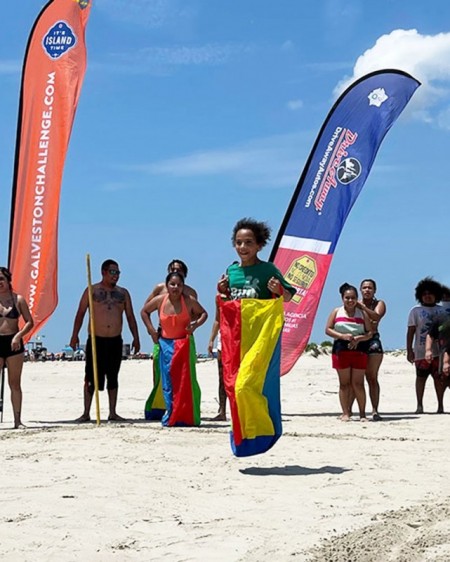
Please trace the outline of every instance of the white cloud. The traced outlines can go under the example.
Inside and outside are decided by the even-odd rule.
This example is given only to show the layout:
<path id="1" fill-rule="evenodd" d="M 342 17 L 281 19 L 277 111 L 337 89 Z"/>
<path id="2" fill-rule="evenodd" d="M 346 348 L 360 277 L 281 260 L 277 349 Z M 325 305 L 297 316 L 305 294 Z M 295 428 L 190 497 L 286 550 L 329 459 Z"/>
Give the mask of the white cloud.
<path id="1" fill-rule="evenodd" d="M 314 70 L 325 72 L 347 71 L 353 67 L 352 62 L 348 61 L 339 61 L 331 62 L 317 62 L 309 63 L 305 64 L 305 67 Z"/>
<path id="2" fill-rule="evenodd" d="M 145 48 L 132 55 L 132 60 L 140 64 L 145 63 L 152 65 L 161 66 L 210 65 L 220 64 L 225 62 L 235 55 L 241 54 L 246 47 L 234 44 L 205 44 L 207 45 L 187 47 L 189 46 L 161 47 Z"/>
<path id="3" fill-rule="evenodd" d="M 280 135 L 252 141 L 233 147 L 215 150 L 199 151 L 179 157 L 146 164 L 127 166 L 123 168 L 128 171 L 141 172 L 154 176 L 187 177 L 200 177 L 227 176 L 249 187 L 291 187 L 295 186 L 303 166 L 306 152 L 310 143 L 310 135 L 306 133 L 291 133 L 293 134 Z"/>
<path id="4" fill-rule="evenodd" d="M 102 186 L 101 190 L 107 192 L 115 192 L 127 190 L 134 188 L 129 183 L 125 182 L 107 182 L 102 185 Z"/>
<path id="5" fill-rule="evenodd" d="M 363 11 L 362 2 L 351 0 L 327 0 L 324 7 L 324 14 L 327 19 L 328 23 L 334 27 L 341 27 L 345 25 L 346 30 L 355 26 L 360 18 L 362 17 Z"/>
<path id="6" fill-rule="evenodd" d="M 247 142 L 226 148 L 198 151 L 181 156 L 148 163 L 121 166 L 115 167 L 123 171 L 145 174 L 153 177 L 182 178 L 196 178 L 200 186 L 202 178 L 208 179 L 216 177 L 229 178 L 232 183 L 248 188 L 269 189 L 293 189 L 296 185 L 303 169 L 311 146 L 312 130 L 293 133 L 276 135 L 259 139 L 254 139 Z M 399 165 L 379 164 L 373 173 L 386 175 L 390 178 L 401 169 Z"/>
<path id="7" fill-rule="evenodd" d="M 11 60 L 2 60 L 4 61 L 0 61 L 0 75 L 19 74 L 22 70 L 22 62 Z"/>
<path id="8" fill-rule="evenodd" d="M 437 122 L 440 128 L 445 129 L 450 131 L 450 107 L 448 107 L 448 108 L 439 113 L 437 117 Z"/>
<path id="9" fill-rule="evenodd" d="M 291 100 L 287 102 L 287 108 L 292 111 L 295 111 L 301 109 L 303 106 L 304 105 L 302 100 L 298 99 L 294 99 L 296 100 Z"/>
<path id="10" fill-rule="evenodd" d="M 113 19 L 138 25 L 151 28 L 157 28 L 172 22 L 175 20 L 186 17 L 188 13 L 187 11 L 178 0 L 96 0 L 95 7 L 106 13 Z"/>
<path id="11" fill-rule="evenodd" d="M 358 58 L 354 66 L 352 76 L 346 78 L 337 85 L 334 92 L 336 96 L 355 80 L 372 71 L 383 69 L 398 69 L 408 72 L 422 83 L 422 87 L 416 92 L 410 104 L 409 111 L 416 118 L 429 122 L 440 124 L 436 114 L 443 111 L 442 104 L 446 105 L 450 104 L 450 33 L 441 33 L 434 35 L 423 35 L 414 29 L 409 30 L 397 29 L 388 34 L 379 37 L 374 46 L 369 49 Z"/>
<path id="12" fill-rule="evenodd" d="M 235 58 L 244 56 L 252 51 L 252 46 L 241 44 L 211 44 L 192 46 L 154 47 L 144 48 L 134 52 L 124 52 L 112 53 L 109 61 L 98 61 L 90 63 L 90 68 L 95 68 L 106 71 L 133 74 L 140 74 L 165 75 L 170 74 L 175 67 L 190 66 L 214 66 L 228 63 Z"/>
<path id="13" fill-rule="evenodd" d="M 281 50 L 284 51 L 292 51 L 295 47 L 294 42 L 291 40 L 286 40 L 281 46 Z"/>

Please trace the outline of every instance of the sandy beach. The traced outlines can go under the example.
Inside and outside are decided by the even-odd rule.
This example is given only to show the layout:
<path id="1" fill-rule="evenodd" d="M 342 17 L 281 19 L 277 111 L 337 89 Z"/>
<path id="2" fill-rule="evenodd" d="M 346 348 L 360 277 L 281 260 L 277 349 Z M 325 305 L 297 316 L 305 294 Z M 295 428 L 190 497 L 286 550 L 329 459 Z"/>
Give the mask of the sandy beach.
<path id="1" fill-rule="evenodd" d="M 282 381 L 284 435 L 272 450 L 264 455 L 242 459 L 233 458 L 228 442 L 229 423 L 208 421 L 217 411 L 217 375 L 215 361 L 199 363 L 198 374 L 202 392 L 202 427 L 171 430 L 143 420 L 143 407 L 151 386 L 151 361 L 123 361 L 118 410 L 130 423 L 75 424 L 72 420 L 82 413 L 82 383 L 84 362 L 26 363 L 23 378 L 24 399 L 23 418 L 29 429 L 14 432 L 8 394 L 0 437 L 1 464 L 0 559 L 5 561 L 78 560 L 263 561 L 267 560 L 332 561 L 446 561 L 450 559 L 450 493 L 449 416 L 435 415 L 436 401 L 431 379 L 426 386 L 425 415 L 415 416 L 414 370 L 403 357 L 387 356 L 381 370 L 381 423 L 339 422 L 338 381 L 329 357 L 304 357 Z M 107 418 L 107 395 L 101 394 L 102 420 Z M 450 412 L 450 392 L 444 403 Z"/>

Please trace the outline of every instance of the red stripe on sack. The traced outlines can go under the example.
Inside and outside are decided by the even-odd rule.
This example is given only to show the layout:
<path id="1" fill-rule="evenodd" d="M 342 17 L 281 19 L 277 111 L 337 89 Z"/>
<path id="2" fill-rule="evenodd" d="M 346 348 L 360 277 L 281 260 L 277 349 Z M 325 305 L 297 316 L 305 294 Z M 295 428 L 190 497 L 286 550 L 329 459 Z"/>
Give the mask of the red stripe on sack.
<path id="1" fill-rule="evenodd" d="M 220 327 L 222 347 L 222 353 L 223 375 L 226 394 L 229 400 L 233 434 L 236 445 L 239 445 L 242 441 L 242 436 L 241 427 L 235 392 L 235 384 L 239 371 L 241 359 L 241 301 L 220 301 Z"/>

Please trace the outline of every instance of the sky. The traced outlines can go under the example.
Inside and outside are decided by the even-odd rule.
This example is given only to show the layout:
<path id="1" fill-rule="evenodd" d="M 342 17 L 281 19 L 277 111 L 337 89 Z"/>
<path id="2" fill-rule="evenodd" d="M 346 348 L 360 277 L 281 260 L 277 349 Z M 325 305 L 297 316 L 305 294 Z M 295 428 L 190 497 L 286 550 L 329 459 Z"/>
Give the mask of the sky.
<path id="1" fill-rule="evenodd" d="M 449 175 L 447 168 L 450 134 L 450 3 L 446 0 L 380 0 L 373 2 L 358 0 L 226 0 L 93 0 L 87 31 L 88 65 L 65 165 L 59 223 L 59 305 L 51 318 L 38 335 L 50 351 L 59 352 L 69 341 L 78 301 L 86 285 L 86 254 L 90 253 L 94 281 L 100 280 L 100 263 L 109 257 L 118 261 L 122 272 L 120 283 L 130 291 L 140 331 L 142 350 L 149 352 L 152 345 L 138 314 L 153 285 L 164 280 L 168 262 L 177 257 L 189 264 L 188 283 L 198 291 L 199 299 L 211 317 L 196 333 L 198 352 L 205 353 L 214 314 L 214 299 L 217 280 L 236 256 L 230 240 L 234 222 L 246 216 L 269 222 L 275 239 L 294 190 L 323 121 L 343 88 L 369 71 L 392 67 L 409 72 L 423 83 L 384 140 L 367 181 L 343 229 L 325 285 L 310 341 L 323 342 L 326 317 L 340 302 L 338 288 L 344 281 L 358 286 L 362 278 L 375 278 L 378 288 L 377 296 L 387 303 L 387 313 L 379 328 L 386 349 L 404 348 L 408 312 L 414 304 L 414 287 L 426 275 L 450 285 L 450 271 L 447 264 Z M 11 192 L 21 68 L 30 28 L 45 2 L 38 0 L 4 2 L 0 24 L 0 191 L 0 263 L 7 263 Z M 267 260 L 271 249 L 270 243 L 259 256 Z M 132 341 L 128 329 L 124 329 L 124 342 Z M 80 337 L 86 338 L 86 319 Z"/>

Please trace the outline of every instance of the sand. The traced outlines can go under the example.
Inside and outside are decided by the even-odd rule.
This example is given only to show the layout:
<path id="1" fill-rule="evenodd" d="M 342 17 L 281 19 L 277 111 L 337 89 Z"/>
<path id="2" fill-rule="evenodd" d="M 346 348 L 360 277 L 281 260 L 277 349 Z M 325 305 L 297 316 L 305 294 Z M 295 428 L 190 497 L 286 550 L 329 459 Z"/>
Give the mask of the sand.
<path id="1" fill-rule="evenodd" d="M 328 357 L 303 357 L 291 374 L 282 379 L 284 435 L 272 450 L 262 456 L 234 459 L 229 446 L 228 423 L 206 421 L 217 412 L 217 375 L 214 361 L 198 364 L 199 380 L 203 391 L 201 428 L 170 429 L 142 420 L 144 404 L 150 389 L 150 361 L 125 361 L 122 368 L 118 410 L 130 423 L 75 424 L 71 421 L 82 413 L 82 362 L 26 363 L 24 373 L 24 421 L 30 428 L 14 432 L 9 401 L 0 431 L 1 475 L 0 532 L 0 560 L 27 561 L 191 560 L 260 561 L 277 559 L 283 561 L 448 561 L 450 557 L 450 493 L 449 416 L 432 414 L 437 404 L 430 379 L 425 396 L 425 410 L 431 414 L 415 416 L 414 371 L 403 357 L 387 356 L 381 370 L 382 401 L 380 410 L 385 420 L 378 423 L 340 422 L 336 378 Z M 107 396 L 101 393 L 103 420 L 107 415 Z M 445 401 L 450 412 L 450 392 Z"/>

